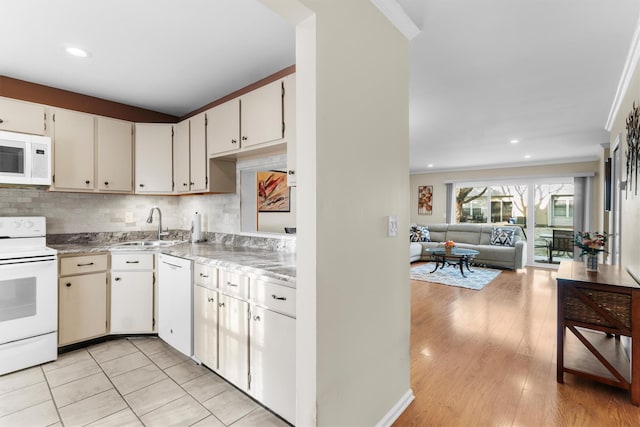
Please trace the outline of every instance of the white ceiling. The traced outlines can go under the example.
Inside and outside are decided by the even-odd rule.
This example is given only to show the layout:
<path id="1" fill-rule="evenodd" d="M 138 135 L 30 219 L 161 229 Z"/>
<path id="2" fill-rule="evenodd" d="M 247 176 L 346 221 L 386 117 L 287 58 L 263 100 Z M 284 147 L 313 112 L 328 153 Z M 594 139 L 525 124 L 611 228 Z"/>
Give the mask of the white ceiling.
<path id="1" fill-rule="evenodd" d="M 411 42 L 411 95 L 410 102 L 411 168 L 413 172 L 551 163 L 597 159 L 601 144 L 609 141 L 604 129 L 640 13 L 638 0 L 397 0 L 422 31 Z M 294 28 L 256 0 L 2 0 L 0 20 L 0 74 L 180 116 L 295 63 Z M 63 50 L 69 44 L 87 49 L 91 55 L 88 59 L 69 57 Z"/>

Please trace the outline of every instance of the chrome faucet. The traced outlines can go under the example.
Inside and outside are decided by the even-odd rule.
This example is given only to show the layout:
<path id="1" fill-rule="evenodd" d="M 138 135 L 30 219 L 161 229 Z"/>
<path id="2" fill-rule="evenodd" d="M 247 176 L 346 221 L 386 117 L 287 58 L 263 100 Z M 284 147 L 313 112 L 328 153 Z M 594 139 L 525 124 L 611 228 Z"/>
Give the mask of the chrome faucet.
<path id="1" fill-rule="evenodd" d="M 162 240 L 162 236 L 165 236 L 169 234 L 167 228 L 167 231 L 162 231 L 162 214 L 160 208 L 156 206 L 156 207 L 151 208 L 149 215 L 146 221 L 146 222 L 151 224 L 153 221 L 153 214 L 154 210 L 157 210 L 158 214 L 158 240 Z"/>

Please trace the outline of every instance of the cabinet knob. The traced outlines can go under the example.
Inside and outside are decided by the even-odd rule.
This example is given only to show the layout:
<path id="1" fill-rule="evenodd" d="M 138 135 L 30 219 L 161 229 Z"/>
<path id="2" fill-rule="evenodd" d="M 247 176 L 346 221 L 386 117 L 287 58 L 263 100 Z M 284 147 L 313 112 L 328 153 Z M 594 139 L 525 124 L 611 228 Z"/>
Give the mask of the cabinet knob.
<path id="1" fill-rule="evenodd" d="M 143 184 L 139 184 L 139 187 L 143 187 L 146 185 Z"/>
<path id="2" fill-rule="evenodd" d="M 187 183 L 183 183 L 184 188 L 185 187 L 189 185 Z"/>
<path id="3" fill-rule="evenodd" d="M 191 187 L 192 186 L 196 184 L 194 182 L 190 182 Z"/>
<path id="4" fill-rule="evenodd" d="M 202 273 L 200 273 L 200 277 L 204 278 L 208 278 L 209 276 Z"/>
<path id="5" fill-rule="evenodd" d="M 90 184 L 90 180 L 86 180 L 85 183 L 85 184 L 89 185 L 87 184 Z"/>
<path id="6" fill-rule="evenodd" d="M 208 302 L 212 302 L 215 300 L 211 297 L 209 297 L 208 300 Z"/>
<path id="7" fill-rule="evenodd" d="M 261 319 L 260 316 L 256 315 L 254 317 L 253 315 L 253 320 L 258 322 L 262 320 Z"/>
<path id="8" fill-rule="evenodd" d="M 248 140 L 248 137 L 246 136 L 242 136 L 242 141 L 244 141 Z"/>
<path id="9" fill-rule="evenodd" d="M 220 303 L 217 305 L 220 307 L 224 307 L 225 306 L 224 302 Z"/>
<path id="10" fill-rule="evenodd" d="M 115 281 L 119 281 L 122 279 L 119 277 L 114 278 Z"/>
<path id="11" fill-rule="evenodd" d="M 66 287 L 71 287 L 71 283 L 66 283 Z"/>
<path id="12" fill-rule="evenodd" d="M 109 184 L 108 180 L 107 182 L 106 180 L 104 183 L 105 186 L 108 186 Z"/>
<path id="13" fill-rule="evenodd" d="M 237 140 L 236 139 L 232 139 L 231 142 L 232 144 L 236 144 L 237 142 Z"/>
<path id="14" fill-rule="evenodd" d="M 288 299 L 285 297 L 279 297 L 274 294 L 272 294 L 272 298 L 276 300 L 280 300 L 285 301 Z"/>
<path id="15" fill-rule="evenodd" d="M 0 118 L 0 124 L 4 122 L 4 120 Z"/>
<path id="16" fill-rule="evenodd" d="M 288 175 L 295 175 L 295 171 L 293 170 L 288 170 Z"/>

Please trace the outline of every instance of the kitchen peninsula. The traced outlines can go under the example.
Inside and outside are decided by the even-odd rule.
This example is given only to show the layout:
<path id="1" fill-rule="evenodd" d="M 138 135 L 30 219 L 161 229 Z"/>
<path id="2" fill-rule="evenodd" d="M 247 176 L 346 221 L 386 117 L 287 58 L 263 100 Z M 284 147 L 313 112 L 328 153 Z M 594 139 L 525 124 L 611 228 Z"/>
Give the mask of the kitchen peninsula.
<path id="1" fill-rule="evenodd" d="M 186 242 L 187 232 L 173 230 L 166 238 L 179 243 L 164 247 L 128 246 L 127 242 L 149 239 L 146 232 L 122 233 L 89 233 L 48 236 L 48 245 L 58 250 L 60 258 L 59 277 L 60 306 L 59 348 L 64 351 L 114 335 L 158 334 L 160 338 L 198 363 L 203 364 L 239 389 L 263 404 L 290 422 L 295 422 L 295 295 L 296 289 L 295 236 L 269 237 L 213 233 L 206 233 L 207 242 L 191 243 Z"/>

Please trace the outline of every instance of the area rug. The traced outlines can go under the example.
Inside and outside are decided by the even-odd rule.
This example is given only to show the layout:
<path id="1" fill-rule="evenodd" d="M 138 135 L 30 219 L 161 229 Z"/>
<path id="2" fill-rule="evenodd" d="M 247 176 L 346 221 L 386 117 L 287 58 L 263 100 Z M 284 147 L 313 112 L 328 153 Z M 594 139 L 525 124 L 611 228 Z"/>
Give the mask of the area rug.
<path id="1" fill-rule="evenodd" d="M 500 274 L 500 270 L 476 267 L 472 267 L 472 272 L 465 270 L 466 278 L 461 275 L 459 267 L 455 266 L 448 266 L 443 269 L 440 268 L 433 273 L 431 273 L 434 267 L 433 263 L 429 263 L 415 267 L 410 270 L 410 276 L 412 280 L 417 280 L 424 281 L 476 290 L 480 290 Z"/>

